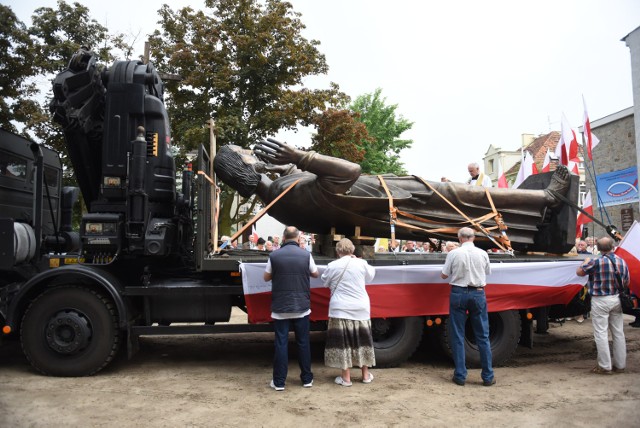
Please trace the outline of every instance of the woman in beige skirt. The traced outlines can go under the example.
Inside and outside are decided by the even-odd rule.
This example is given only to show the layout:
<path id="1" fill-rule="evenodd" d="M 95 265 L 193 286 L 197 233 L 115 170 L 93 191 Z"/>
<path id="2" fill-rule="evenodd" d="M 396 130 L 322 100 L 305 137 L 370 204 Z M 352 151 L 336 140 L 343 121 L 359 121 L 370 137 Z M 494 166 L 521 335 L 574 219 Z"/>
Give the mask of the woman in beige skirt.
<path id="1" fill-rule="evenodd" d="M 338 259 L 328 264 L 327 268 L 322 276 L 323 285 L 331 289 L 331 297 L 329 305 L 329 317 L 325 353 L 325 366 L 342 369 L 341 376 L 336 377 L 335 383 L 342 386 L 352 386 L 350 367 L 361 367 L 363 383 L 370 383 L 374 378 L 368 367 L 375 366 L 375 357 L 371 332 L 370 309 L 370 302 L 365 285 L 373 280 L 376 270 L 364 260 L 357 258 L 353 255 L 355 248 L 352 242 L 346 238 L 339 241 L 336 246 Z"/>

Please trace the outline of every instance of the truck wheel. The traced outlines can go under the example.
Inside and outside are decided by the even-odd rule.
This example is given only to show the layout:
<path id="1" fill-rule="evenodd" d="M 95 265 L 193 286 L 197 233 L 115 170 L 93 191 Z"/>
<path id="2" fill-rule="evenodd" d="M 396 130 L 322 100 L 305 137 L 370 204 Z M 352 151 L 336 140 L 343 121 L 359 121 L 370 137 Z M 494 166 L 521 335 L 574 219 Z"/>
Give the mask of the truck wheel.
<path id="1" fill-rule="evenodd" d="M 424 325 L 423 317 L 406 317 L 402 318 L 376 318 L 371 320 L 376 362 L 376 367 L 395 367 L 407 360 L 414 352 L 420 343 L 422 337 Z"/>
<path id="2" fill-rule="evenodd" d="M 22 320 L 21 331 L 21 340 L 24 353 L 32 366 L 45 375 L 62 376 L 85 376 L 94 374 L 107 365 L 116 354 L 120 344 L 120 332 L 117 327 L 117 317 L 112 303 L 95 291 L 79 287 L 59 287 L 47 291 L 35 299 L 27 309 Z"/>
<path id="3" fill-rule="evenodd" d="M 489 313 L 489 338 L 491 346 L 493 366 L 498 366 L 503 364 L 510 359 L 517 347 L 519 342 L 521 330 L 521 320 L 518 310 L 509 310 L 507 311 Z M 465 351 L 466 363 L 469 368 L 481 368 L 480 355 L 471 324 L 467 319 L 465 330 Z M 441 348 L 450 358 L 452 355 L 448 332 L 450 318 L 447 317 L 441 332 Z"/>

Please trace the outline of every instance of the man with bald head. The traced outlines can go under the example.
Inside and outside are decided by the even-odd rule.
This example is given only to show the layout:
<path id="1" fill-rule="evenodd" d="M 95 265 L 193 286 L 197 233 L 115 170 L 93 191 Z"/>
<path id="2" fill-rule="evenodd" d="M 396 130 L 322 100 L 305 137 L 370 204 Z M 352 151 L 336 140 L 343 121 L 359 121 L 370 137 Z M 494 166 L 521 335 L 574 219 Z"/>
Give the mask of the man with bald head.
<path id="1" fill-rule="evenodd" d="M 629 270 L 625 261 L 613 253 L 613 240 L 607 236 L 597 239 L 597 247 L 600 252 L 600 256 L 593 259 L 586 258 L 576 271 L 577 276 L 589 276 L 588 289 L 591 296 L 591 314 L 594 336 L 597 348 L 597 364 L 591 371 L 597 374 L 610 374 L 614 372 L 624 372 L 626 365 L 626 347 L 623 329 L 623 314 L 618 294 L 623 286 L 628 286 L 630 279 Z M 613 357 L 610 355 L 608 335 L 608 330 L 611 330 Z"/>

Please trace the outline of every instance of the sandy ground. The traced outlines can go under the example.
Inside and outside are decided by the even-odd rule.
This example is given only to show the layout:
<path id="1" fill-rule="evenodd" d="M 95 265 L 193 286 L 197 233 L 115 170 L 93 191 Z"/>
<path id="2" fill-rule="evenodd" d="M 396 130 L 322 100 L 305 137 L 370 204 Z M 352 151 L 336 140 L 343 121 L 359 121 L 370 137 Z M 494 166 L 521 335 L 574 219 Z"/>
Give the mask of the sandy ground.
<path id="1" fill-rule="evenodd" d="M 31 369 L 16 342 L 6 343 L 0 350 L 0 427 L 118 426 L 157 427 L 350 426 L 393 427 L 440 426 L 502 426 L 625 427 L 638 426 L 638 406 L 640 402 L 640 330 L 625 325 L 633 318 L 624 317 L 629 359 L 626 373 L 607 376 L 588 373 L 596 363 L 591 322 L 552 324 L 548 335 L 537 335 L 534 349 L 519 348 L 515 356 L 506 366 L 496 368 L 497 384 L 489 389 L 481 385 L 479 370 L 471 370 L 465 388 L 451 383 L 452 363 L 423 346 L 406 364 L 394 369 L 374 369 L 375 379 L 369 386 L 356 381 L 350 389 L 332 384 L 337 372 L 323 366 L 323 333 L 312 333 L 314 385 L 311 389 L 302 388 L 298 379 L 299 372 L 293 351 L 286 390 L 278 393 L 267 386 L 271 376 L 272 343 L 270 334 L 162 337 L 143 338 L 140 352 L 130 362 L 121 357 L 96 376 L 85 378 L 55 378 L 40 376 Z M 359 379 L 359 371 L 353 370 L 353 380 Z"/>

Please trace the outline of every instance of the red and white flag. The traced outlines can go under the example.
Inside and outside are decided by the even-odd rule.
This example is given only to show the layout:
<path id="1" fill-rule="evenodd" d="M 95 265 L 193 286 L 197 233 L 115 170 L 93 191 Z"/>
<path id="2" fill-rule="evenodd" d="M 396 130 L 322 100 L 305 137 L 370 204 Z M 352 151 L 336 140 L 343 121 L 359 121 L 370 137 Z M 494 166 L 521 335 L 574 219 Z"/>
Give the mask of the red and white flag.
<path id="1" fill-rule="evenodd" d="M 543 173 L 548 172 L 550 172 L 551 154 L 549 148 L 547 148 L 547 150 L 543 163 L 542 167 L 542 171 Z"/>
<path id="2" fill-rule="evenodd" d="M 500 188 L 508 188 L 508 185 L 505 174 L 503 170 L 502 163 L 499 159 L 498 161 L 498 176 L 497 187 Z"/>
<path id="3" fill-rule="evenodd" d="M 614 253 L 622 258 L 623 258 L 629 267 L 630 277 L 630 283 L 629 287 L 632 293 L 640 297 L 640 224 L 635 220 L 631 227 L 627 232 Z"/>
<path id="4" fill-rule="evenodd" d="M 486 296 L 488 311 L 493 312 L 531 308 L 561 304 L 566 305 L 586 283 L 588 278 L 576 276 L 576 269 L 581 260 L 556 261 L 550 262 L 535 262 L 492 263 L 491 274 L 487 277 Z M 370 297 L 371 318 L 386 318 L 449 314 L 450 287 L 447 281 L 441 278 L 442 264 L 427 264 L 423 265 L 377 266 L 374 280 L 366 285 L 366 291 Z M 272 282 L 264 282 L 265 263 L 241 263 L 240 267 L 249 323 L 271 322 L 271 300 Z M 311 321 L 327 320 L 330 297 L 330 290 L 323 285 L 321 278 L 310 278 L 311 291 Z M 324 273 L 326 266 L 317 265 L 320 275 Z"/>
<path id="5" fill-rule="evenodd" d="M 562 116 L 561 129 L 561 137 L 556 149 L 555 153 L 562 165 L 568 166 L 570 161 L 578 162 L 579 160 L 578 154 L 579 150 L 578 142 L 575 134 L 563 112 Z"/>
<path id="6" fill-rule="evenodd" d="M 580 176 L 579 169 L 579 163 L 570 160 L 568 165 L 567 167 L 572 174 Z"/>
<path id="7" fill-rule="evenodd" d="M 515 181 L 512 188 L 517 188 L 531 175 L 538 173 L 537 168 L 534 161 L 532 155 L 528 151 L 524 151 L 523 156 L 519 170 Z"/>
<path id="8" fill-rule="evenodd" d="M 576 224 L 576 238 L 581 238 L 584 224 L 594 221 L 581 212 L 578 212 Z M 593 216 L 593 208 L 591 195 L 590 191 L 588 191 L 583 202 L 582 209 L 590 215 Z"/>
<path id="9" fill-rule="evenodd" d="M 583 95 L 584 115 L 584 122 L 583 129 L 584 141 L 586 141 L 587 147 L 587 154 L 589 159 L 593 161 L 592 153 L 595 146 L 599 143 L 599 139 L 592 133 L 588 114 L 587 109 L 586 103 Z"/>

